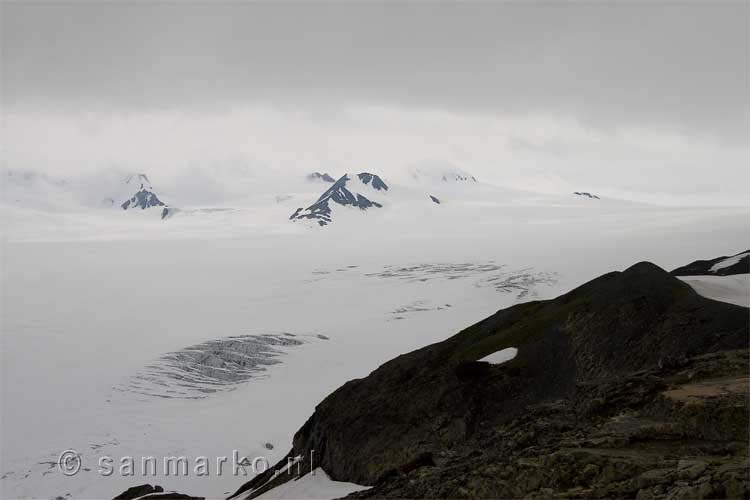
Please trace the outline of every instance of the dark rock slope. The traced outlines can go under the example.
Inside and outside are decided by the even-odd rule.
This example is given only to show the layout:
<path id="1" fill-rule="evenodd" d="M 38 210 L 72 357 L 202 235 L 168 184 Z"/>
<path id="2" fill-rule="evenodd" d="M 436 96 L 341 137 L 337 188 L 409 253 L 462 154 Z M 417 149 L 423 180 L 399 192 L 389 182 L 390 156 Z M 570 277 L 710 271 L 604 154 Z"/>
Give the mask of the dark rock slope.
<path id="1" fill-rule="evenodd" d="M 671 274 L 675 276 L 717 275 L 718 276 L 724 276 L 738 274 L 745 274 L 750 273 L 750 249 L 731 256 L 724 256 L 707 260 L 698 260 L 686 265 L 673 270 Z"/>
<path id="2" fill-rule="evenodd" d="M 504 309 L 447 340 L 395 358 L 362 379 L 349 381 L 325 399 L 295 436 L 289 457 L 301 456 L 301 474 L 320 465 L 333 479 L 374 486 L 351 496 L 379 498 L 748 498 L 748 309 L 703 298 L 685 284 L 651 263 L 639 263 L 624 271 L 606 274 L 556 299 L 526 303 Z M 286 459 L 242 487 L 239 492 L 253 491 L 253 497 L 295 476 L 287 473 L 273 474 L 288 463 Z M 498 366 L 475 361 L 506 347 L 518 347 L 517 357 Z"/>

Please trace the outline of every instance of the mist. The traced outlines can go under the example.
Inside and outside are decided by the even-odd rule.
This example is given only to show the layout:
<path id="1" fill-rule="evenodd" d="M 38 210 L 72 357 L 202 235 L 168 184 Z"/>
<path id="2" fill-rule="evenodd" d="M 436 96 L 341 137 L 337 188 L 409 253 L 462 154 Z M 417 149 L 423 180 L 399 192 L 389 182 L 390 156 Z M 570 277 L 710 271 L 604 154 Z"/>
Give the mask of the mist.
<path id="1" fill-rule="evenodd" d="M 615 197 L 669 204 L 747 204 L 743 187 L 750 181 L 748 135 L 747 63 L 748 3 L 690 4 L 661 3 L 553 4 L 484 3 L 455 5 L 295 4 L 88 4 L 59 2 L 52 4 L 3 3 L 2 93 L 5 169 L 28 170 L 70 178 L 106 171 L 145 172 L 174 195 L 203 202 L 223 198 L 223 186 L 248 173 L 294 179 L 313 169 L 339 173 L 366 168 L 399 179 L 412 164 L 435 162 L 456 165 L 483 180 L 521 189 L 559 193 L 588 188 Z"/>

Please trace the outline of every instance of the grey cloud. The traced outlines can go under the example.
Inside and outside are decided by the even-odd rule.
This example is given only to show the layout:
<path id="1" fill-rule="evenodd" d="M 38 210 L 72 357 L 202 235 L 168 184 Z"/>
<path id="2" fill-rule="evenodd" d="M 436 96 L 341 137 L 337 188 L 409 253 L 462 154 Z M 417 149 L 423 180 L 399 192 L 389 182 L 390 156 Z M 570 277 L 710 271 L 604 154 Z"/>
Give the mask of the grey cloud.
<path id="1" fill-rule="evenodd" d="M 563 142 L 550 140 L 533 141 L 523 137 L 515 136 L 510 136 L 507 140 L 509 151 L 523 153 L 538 153 L 555 157 L 562 157 L 571 155 L 571 147 Z"/>
<path id="2" fill-rule="evenodd" d="M 570 115 L 593 127 L 648 125 L 709 134 L 726 139 L 743 138 L 748 131 L 747 60 L 748 2 L 680 3 L 676 2 L 444 3 L 371 3 L 349 4 L 124 2 L 120 3 L 2 3 L 3 103 L 14 108 L 99 108 L 123 111 L 164 108 L 232 107 L 242 103 L 260 103 L 289 108 L 354 104 L 412 106 L 485 113 L 541 113 Z"/>

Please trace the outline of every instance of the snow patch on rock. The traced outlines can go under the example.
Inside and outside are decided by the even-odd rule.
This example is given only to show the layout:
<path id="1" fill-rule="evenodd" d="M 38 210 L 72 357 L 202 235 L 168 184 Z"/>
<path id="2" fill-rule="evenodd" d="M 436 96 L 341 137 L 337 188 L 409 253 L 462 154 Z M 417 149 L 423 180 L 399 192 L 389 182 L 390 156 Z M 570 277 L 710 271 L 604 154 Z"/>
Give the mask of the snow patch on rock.
<path id="1" fill-rule="evenodd" d="M 717 263 L 712 266 L 709 271 L 714 272 L 718 271 L 721 269 L 729 267 L 736 264 L 741 261 L 744 257 L 750 256 L 750 251 L 748 252 L 744 252 L 728 258 Z"/>
<path id="2" fill-rule="evenodd" d="M 495 365 L 504 363 L 513 359 L 517 356 L 518 349 L 514 347 L 509 347 L 495 352 L 478 360 L 489 363 Z"/>

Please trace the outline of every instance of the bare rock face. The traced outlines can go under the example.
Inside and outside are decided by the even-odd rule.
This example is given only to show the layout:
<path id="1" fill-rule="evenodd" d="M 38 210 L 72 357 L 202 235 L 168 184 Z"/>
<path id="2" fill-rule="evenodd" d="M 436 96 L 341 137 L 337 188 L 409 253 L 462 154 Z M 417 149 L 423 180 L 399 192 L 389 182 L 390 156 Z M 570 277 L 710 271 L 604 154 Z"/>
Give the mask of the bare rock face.
<path id="1" fill-rule="evenodd" d="M 387 498 L 709 498 L 746 497 L 750 492 L 747 466 L 749 401 L 748 388 L 748 309 L 703 298 L 686 285 L 653 264 L 642 262 L 622 272 L 609 273 L 553 300 L 529 302 L 504 309 L 447 340 L 395 358 L 362 379 L 347 382 L 317 406 L 314 413 L 295 435 L 289 457 L 300 457 L 300 475 L 320 465 L 333 479 L 373 486 L 350 497 Z M 287 458 L 243 486 L 236 494 L 249 491 L 254 497 L 296 475 L 274 473 L 289 463 Z M 496 366 L 476 360 L 508 347 L 518 348 L 517 357 Z"/>
<path id="2" fill-rule="evenodd" d="M 750 250 L 746 250 L 732 256 L 724 256 L 706 260 L 698 260 L 686 265 L 673 270 L 671 274 L 675 276 L 689 276 L 706 275 L 725 276 L 739 274 L 746 274 L 750 273 Z"/>

